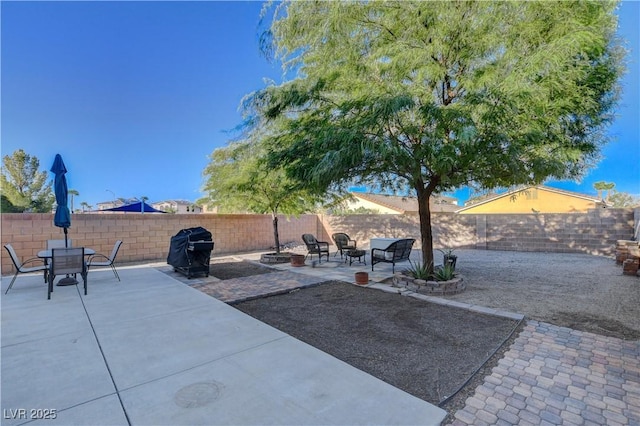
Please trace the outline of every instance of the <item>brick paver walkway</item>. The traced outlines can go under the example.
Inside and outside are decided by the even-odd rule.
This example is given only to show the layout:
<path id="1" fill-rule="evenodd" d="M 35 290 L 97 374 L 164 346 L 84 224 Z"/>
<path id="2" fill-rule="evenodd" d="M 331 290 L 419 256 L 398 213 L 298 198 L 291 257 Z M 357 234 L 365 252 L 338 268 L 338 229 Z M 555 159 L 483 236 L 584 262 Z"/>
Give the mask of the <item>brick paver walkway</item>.
<path id="1" fill-rule="evenodd" d="M 299 274 L 285 271 L 271 273 L 218 281 L 201 284 L 191 285 L 195 288 L 215 298 L 227 303 L 235 303 L 262 297 L 265 297 L 289 292 L 295 289 L 307 287 L 315 285 L 327 280 L 326 278 Z"/>
<path id="2" fill-rule="evenodd" d="M 455 414 L 454 426 L 474 425 L 640 425 L 640 342 L 622 340 L 574 330 L 535 321 L 528 321 L 526 327 L 492 372 L 476 390 L 474 395 L 467 399 L 465 407 Z"/>

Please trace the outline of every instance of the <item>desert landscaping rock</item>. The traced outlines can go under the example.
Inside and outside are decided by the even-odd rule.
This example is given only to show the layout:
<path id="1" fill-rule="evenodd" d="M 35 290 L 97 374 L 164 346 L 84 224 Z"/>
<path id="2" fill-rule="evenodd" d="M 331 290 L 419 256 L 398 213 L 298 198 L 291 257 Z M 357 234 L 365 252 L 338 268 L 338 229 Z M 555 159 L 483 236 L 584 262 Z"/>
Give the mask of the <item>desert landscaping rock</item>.
<path id="1" fill-rule="evenodd" d="M 458 262 L 456 270 L 465 277 L 466 291 L 445 298 L 451 300 L 524 314 L 528 318 L 583 331 L 630 340 L 640 340 L 640 277 L 623 275 L 621 266 L 616 264 L 614 258 L 571 253 L 545 253 L 471 250 L 458 250 Z"/>

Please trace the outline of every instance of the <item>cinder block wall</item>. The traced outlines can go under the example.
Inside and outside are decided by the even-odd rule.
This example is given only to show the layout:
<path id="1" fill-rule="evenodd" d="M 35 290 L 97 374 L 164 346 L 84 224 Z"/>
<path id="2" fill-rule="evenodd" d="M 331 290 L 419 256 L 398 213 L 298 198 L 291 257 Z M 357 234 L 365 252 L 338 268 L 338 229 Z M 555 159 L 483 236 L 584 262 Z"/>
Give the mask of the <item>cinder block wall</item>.
<path id="1" fill-rule="evenodd" d="M 433 248 L 456 247 L 495 250 L 564 252 L 587 253 L 597 255 L 614 255 L 616 241 L 621 239 L 628 240 L 634 237 L 634 223 L 640 215 L 640 209 L 595 209 L 585 214 L 512 214 L 460 215 L 449 213 L 433 213 L 432 218 Z M 345 232 L 355 239 L 366 244 L 371 237 L 408 237 L 418 239 L 414 248 L 420 248 L 419 220 L 417 215 L 348 215 L 344 216 L 319 216 L 327 236 L 335 232 Z"/>
<path id="2" fill-rule="evenodd" d="M 640 209 L 596 209 L 584 214 L 525 214 L 457 215 L 449 213 L 433 213 L 432 220 L 434 248 L 448 247 L 499 250 L 565 252 L 579 252 L 600 255 L 614 255 L 616 240 L 631 240 L 634 236 L 634 229 L 640 221 Z M 144 214 L 74 214 L 69 232 L 73 245 L 90 247 L 101 253 L 109 254 L 115 241 L 121 239 L 124 243 L 118 256 L 120 262 L 166 261 L 171 237 L 182 229 L 201 226 L 212 232 L 215 245 L 213 256 L 258 250 L 269 250 L 274 246 L 272 220 L 269 215 L 233 215 L 199 214 L 164 215 Z M 329 241 L 333 232 L 345 232 L 359 241 L 359 245 L 367 249 L 370 237 L 408 237 L 417 239 L 416 248 L 421 248 L 418 215 L 349 215 L 345 216 L 303 215 L 297 218 L 279 217 L 280 242 L 300 242 L 302 233 L 314 233 L 320 240 Z M 65 238 L 62 229 L 53 226 L 53 214 L 1 214 L 1 244 L 11 243 L 22 260 L 33 256 L 46 246 L 46 240 Z M 12 264 L 5 250 L 1 250 L 2 274 L 12 272 Z"/>
<path id="3" fill-rule="evenodd" d="M 74 214 L 68 236 L 73 240 L 73 245 L 91 247 L 99 253 L 109 254 L 116 240 L 124 240 L 118 256 L 118 262 L 166 261 L 171 237 L 183 229 L 201 226 L 212 233 L 215 245 L 213 255 L 243 252 L 258 250 L 269 250 L 274 244 L 272 217 L 267 215 L 233 215 L 199 214 L 162 215 L 154 214 Z M 44 249 L 48 239 L 64 239 L 63 229 L 53 226 L 53 214 L 0 214 L 2 229 L 2 244 L 11 243 L 21 260 L 35 256 L 38 251 Z M 318 220 L 316 215 L 303 215 L 297 218 L 279 217 L 279 233 L 281 243 L 292 241 L 301 241 L 300 235 L 309 232 L 314 233 L 318 231 Z M 12 271 L 12 264 L 7 252 L 2 248 L 1 255 L 2 274 L 6 274 Z"/>
<path id="4" fill-rule="evenodd" d="M 594 209 L 585 214 L 506 215 L 487 215 L 486 248 L 492 250 L 538 251 L 557 252 L 579 252 L 597 255 L 614 255 L 616 241 L 622 239 L 627 240 L 633 238 L 634 214 L 633 209 Z"/>
<path id="5" fill-rule="evenodd" d="M 373 237 L 416 238 L 415 249 L 421 248 L 419 219 L 417 214 L 393 215 L 363 215 L 330 216 L 324 215 L 318 216 L 324 228 L 324 232 L 327 237 L 326 241 L 331 241 L 330 235 L 336 232 L 345 232 L 352 238 L 358 241 L 360 246 L 368 248 L 369 239 Z M 434 248 L 451 247 L 459 247 L 476 248 L 476 215 L 457 215 L 450 213 L 432 213 L 432 231 Z"/>

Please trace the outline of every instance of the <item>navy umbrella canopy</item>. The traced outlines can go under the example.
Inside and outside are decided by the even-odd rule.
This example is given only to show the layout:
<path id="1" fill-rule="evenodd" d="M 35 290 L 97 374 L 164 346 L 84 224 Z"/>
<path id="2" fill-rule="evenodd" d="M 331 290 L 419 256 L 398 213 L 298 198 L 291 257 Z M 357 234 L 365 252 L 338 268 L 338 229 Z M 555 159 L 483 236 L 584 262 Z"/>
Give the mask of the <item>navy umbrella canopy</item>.
<path id="1" fill-rule="evenodd" d="M 71 224 L 71 215 L 68 206 L 68 188 L 65 173 L 66 175 L 67 170 L 60 154 L 56 154 L 56 155 L 53 165 L 50 170 L 55 174 L 54 191 L 57 205 L 54 220 L 54 226 L 64 228 L 65 240 L 65 247 L 68 246 L 67 239 L 68 229 Z"/>

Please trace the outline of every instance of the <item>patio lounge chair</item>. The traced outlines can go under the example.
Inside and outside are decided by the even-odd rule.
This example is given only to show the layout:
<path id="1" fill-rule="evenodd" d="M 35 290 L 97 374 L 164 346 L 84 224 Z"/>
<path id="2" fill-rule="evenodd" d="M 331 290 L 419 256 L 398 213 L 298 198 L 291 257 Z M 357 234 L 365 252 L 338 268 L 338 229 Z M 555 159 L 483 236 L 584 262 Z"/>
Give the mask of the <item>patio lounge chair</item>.
<path id="1" fill-rule="evenodd" d="M 329 243 L 322 241 L 318 241 L 314 235 L 310 234 L 303 234 L 302 238 L 307 248 L 308 252 L 305 258 L 310 255 L 312 260 L 313 253 L 319 255 L 319 263 L 321 263 L 321 259 L 324 254 L 327 258 L 327 262 L 329 259 Z"/>
<path id="2" fill-rule="evenodd" d="M 115 267 L 115 260 L 119 249 L 123 242 L 119 239 L 115 244 L 109 257 L 102 254 L 96 254 L 91 256 L 88 260 L 87 264 L 87 268 L 89 269 L 96 266 L 111 267 L 112 271 L 119 282 L 120 280 L 119 276 Z M 95 260 L 97 259 L 105 259 L 103 260 Z"/>
<path id="3" fill-rule="evenodd" d="M 371 250 L 371 254 L 372 272 L 374 269 L 374 265 L 381 262 L 392 263 L 392 272 L 395 273 L 395 264 L 404 261 L 408 261 L 415 239 L 401 239 L 390 244 L 387 248 L 383 249 L 375 248 Z"/>
<path id="4" fill-rule="evenodd" d="M 337 247 L 337 251 L 334 255 L 334 258 L 339 252 L 342 260 L 345 251 L 353 250 L 357 249 L 357 242 L 349 237 L 346 233 L 333 233 L 332 238 L 335 243 Z"/>
<path id="5" fill-rule="evenodd" d="M 7 250 L 16 270 L 11 282 L 5 292 L 6 295 L 12 287 L 19 273 L 27 273 L 41 271 L 45 271 L 45 282 L 47 278 L 46 272 L 48 268 L 43 259 L 35 257 L 34 258 L 30 258 L 21 263 L 14 249 L 11 244 L 7 244 L 3 246 Z M 38 261 L 43 264 L 27 267 L 24 265 Z"/>

